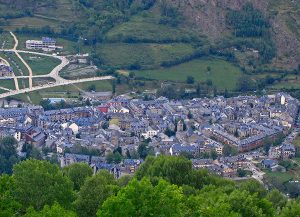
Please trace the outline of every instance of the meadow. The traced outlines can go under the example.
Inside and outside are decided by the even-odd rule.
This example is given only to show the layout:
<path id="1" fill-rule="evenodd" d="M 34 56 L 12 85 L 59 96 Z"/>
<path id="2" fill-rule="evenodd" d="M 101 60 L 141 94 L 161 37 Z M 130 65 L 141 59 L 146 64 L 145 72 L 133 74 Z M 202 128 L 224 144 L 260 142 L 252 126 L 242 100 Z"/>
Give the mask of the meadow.
<path id="1" fill-rule="evenodd" d="M 61 63 L 61 62 L 59 59 L 51 57 L 35 55 L 31 54 L 21 54 L 22 57 L 27 63 L 31 68 L 33 72 L 33 75 L 42 75 L 49 74 L 55 67 Z"/>
<path id="2" fill-rule="evenodd" d="M 185 82 L 188 76 L 193 76 L 196 82 L 206 82 L 207 80 L 211 80 L 213 84 L 219 89 L 222 90 L 226 89 L 230 90 L 234 90 L 236 86 L 238 80 L 242 73 L 239 68 L 221 59 L 213 59 L 198 59 L 175 66 L 167 68 L 163 68 L 152 70 L 144 70 L 134 71 L 137 77 L 141 77 L 150 79 L 154 79 L 162 81 L 166 81 Z"/>

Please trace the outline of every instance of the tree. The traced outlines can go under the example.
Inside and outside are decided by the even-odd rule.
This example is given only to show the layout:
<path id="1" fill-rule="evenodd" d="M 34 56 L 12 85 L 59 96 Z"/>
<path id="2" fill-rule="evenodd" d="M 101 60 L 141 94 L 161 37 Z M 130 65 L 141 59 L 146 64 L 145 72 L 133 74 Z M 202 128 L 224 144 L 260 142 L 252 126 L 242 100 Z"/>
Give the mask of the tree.
<path id="1" fill-rule="evenodd" d="M 262 198 L 266 196 L 267 192 L 263 185 L 258 182 L 258 181 L 251 179 L 241 183 L 240 188 L 242 191 L 246 191 L 252 194 L 256 194 L 261 198 Z"/>
<path id="2" fill-rule="evenodd" d="M 247 173 L 245 170 L 241 169 L 237 169 L 237 175 L 240 177 L 244 177 L 248 174 Z"/>
<path id="3" fill-rule="evenodd" d="M 40 211 L 36 211 L 32 208 L 29 208 L 24 217 L 58 217 L 56 216 L 65 217 L 76 217 L 76 213 L 75 213 L 72 211 L 66 210 L 57 203 L 54 203 L 51 207 L 47 205 Z"/>
<path id="4" fill-rule="evenodd" d="M 94 176 L 87 178 L 84 184 L 81 188 L 78 194 L 78 197 L 75 202 L 75 206 L 79 217 L 92 217 L 96 216 L 96 212 L 107 198 L 113 195 L 117 192 L 119 188 L 116 181 L 113 176 L 107 171 L 100 171 Z"/>
<path id="5" fill-rule="evenodd" d="M 224 156 L 232 156 L 237 155 L 238 151 L 237 148 L 233 147 L 229 145 L 225 144 L 223 148 L 223 152 Z"/>
<path id="6" fill-rule="evenodd" d="M 6 137 L 0 140 L 0 174 L 4 173 L 11 174 L 13 165 L 18 162 L 18 156 L 17 154 L 15 144 L 16 146 L 16 140 L 12 137 Z"/>
<path id="7" fill-rule="evenodd" d="M 27 159 L 34 158 L 32 159 L 42 160 L 43 158 L 42 159 L 42 154 L 40 150 L 35 147 L 32 144 L 26 143 L 22 146 L 22 152 L 26 152 L 26 157 Z"/>
<path id="8" fill-rule="evenodd" d="M 248 76 L 241 76 L 238 81 L 238 84 L 237 85 L 239 90 L 242 92 L 252 91 L 256 89 L 256 84 L 253 79 Z"/>
<path id="9" fill-rule="evenodd" d="M 163 178 L 173 184 L 181 185 L 186 184 L 188 184 L 189 180 L 189 176 L 192 169 L 192 166 L 191 161 L 185 158 L 181 157 L 164 156 L 160 156 L 156 158 L 152 157 L 148 157 L 145 162 L 144 162 L 136 173 L 136 178 L 141 179 L 146 176 L 151 178 L 156 179 L 159 177 Z"/>
<path id="10" fill-rule="evenodd" d="M 96 91 L 96 86 L 97 85 L 93 84 L 89 86 L 88 89 L 91 93 L 92 92 Z"/>
<path id="11" fill-rule="evenodd" d="M 38 210 L 42 209 L 44 205 L 51 205 L 57 202 L 61 205 L 66 208 L 70 207 L 74 197 L 73 188 L 72 183 L 69 178 L 63 175 L 58 166 L 46 161 L 42 161 L 31 159 L 32 160 L 27 160 L 15 165 L 13 169 L 13 175 L 15 182 L 16 189 L 15 190 L 15 196 L 16 200 L 22 204 L 24 209 L 31 206 Z"/>
<path id="12" fill-rule="evenodd" d="M 107 157 L 106 155 L 106 160 L 108 163 L 112 163 L 119 164 L 122 160 L 123 157 L 122 156 L 119 152 L 114 152 L 116 153 L 108 153 Z"/>
<path id="13" fill-rule="evenodd" d="M 79 191 L 81 187 L 86 179 L 88 177 L 92 176 L 93 172 L 91 167 L 85 163 L 74 163 L 76 164 L 72 164 L 63 168 L 63 172 L 66 176 L 70 178 L 74 185 L 74 190 Z"/>
<path id="14" fill-rule="evenodd" d="M 21 204 L 16 201 L 13 196 L 13 192 L 15 188 L 14 181 L 12 177 L 7 175 L 3 175 L 1 176 L 0 177 L 0 217 L 16 216 L 18 212 L 19 213 L 21 206 Z"/>
<path id="15" fill-rule="evenodd" d="M 193 84 L 195 80 L 194 77 L 190 76 L 187 76 L 186 83 L 189 84 Z"/>
<path id="16" fill-rule="evenodd" d="M 285 206 L 287 202 L 287 198 L 280 192 L 276 189 L 273 189 L 272 191 L 267 194 L 266 198 L 271 202 L 272 202 L 274 208 L 277 209 L 281 209 Z"/>
<path id="17" fill-rule="evenodd" d="M 214 160 L 216 160 L 218 157 L 218 155 L 216 151 L 214 150 L 213 149 L 210 153 L 210 157 Z"/>
<path id="18" fill-rule="evenodd" d="M 155 186 L 152 185 L 149 179 L 144 178 L 141 181 L 133 180 L 115 196 L 113 196 L 107 199 L 97 213 L 97 217 L 123 216 L 121 217 L 141 216 L 139 217 L 154 216 L 166 216 L 178 217 L 183 216 L 184 209 L 182 189 L 165 181 L 160 179 L 157 185 Z"/>
<path id="19" fill-rule="evenodd" d="M 140 158 L 144 159 L 148 156 L 149 152 L 149 150 L 147 144 L 144 142 L 142 142 L 138 147 L 138 153 L 140 157 Z"/>
<path id="20" fill-rule="evenodd" d="M 285 217 L 300 216 L 300 206 L 299 202 L 294 201 L 290 201 L 282 210 L 279 216 L 280 217 Z"/>

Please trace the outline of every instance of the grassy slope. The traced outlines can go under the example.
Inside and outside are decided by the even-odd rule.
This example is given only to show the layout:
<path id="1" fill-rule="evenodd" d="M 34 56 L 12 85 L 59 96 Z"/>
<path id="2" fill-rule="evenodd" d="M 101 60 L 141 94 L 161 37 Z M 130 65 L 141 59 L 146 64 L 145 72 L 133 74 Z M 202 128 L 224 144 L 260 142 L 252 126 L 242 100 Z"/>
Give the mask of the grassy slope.
<path id="1" fill-rule="evenodd" d="M 15 90 L 15 86 L 14 81 L 13 79 L 8 79 L 10 80 L 0 80 L 0 86 L 6 88 L 13 90 Z"/>
<path id="2" fill-rule="evenodd" d="M 1 54 L 1 56 L 5 58 L 10 64 L 13 69 L 14 72 L 16 76 L 18 76 L 22 75 L 19 70 L 21 70 L 24 76 L 25 76 L 29 75 L 28 69 L 26 67 L 21 61 L 15 54 L 16 53 L 9 52 L 11 53 L 6 53 L 5 55 Z"/>
<path id="3" fill-rule="evenodd" d="M 58 59 L 50 57 L 34 55 L 30 54 L 21 54 L 21 55 L 31 68 L 33 72 L 34 75 L 42 75 L 49 74 L 55 67 L 61 63 L 62 62 Z"/>
<path id="4" fill-rule="evenodd" d="M 11 35 L 7 32 L 4 32 L 0 34 L 0 47 L 4 49 L 9 49 L 13 48 L 14 44 L 14 41 Z"/>
<path id="5" fill-rule="evenodd" d="M 159 67 L 160 63 L 164 61 L 172 60 L 193 53 L 194 49 L 191 45 L 181 43 L 163 44 L 149 44 L 141 43 L 137 44 L 117 43 L 111 44 L 102 44 L 97 47 L 101 54 L 100 58 L 104 60 L 104 65 L 118 67 L 122 68 L 122 67 L 137 63 L 146 68 L 152 68 Z"/>
<path id="6" fill-rule="evenodd" d="M 236 85 L 237 80 L 241 74 L 241 72 L 238 68 L 227 62 L 223 60 L 217 59 L 198 59 L 176 66 L 154 70 L 140 71 L 135 71 L 136 75 L 142 77 L 160 80 L 169 81 L 178 81 L 182 82 L 186 81 L 187 76 L 193 76 L 196 81 L 203 82 L 209 79 L 212 80 L 214 85 L 221 89 L 234 89 Z M 210 72 L 207 71 L 207 67 L 211 68 Z"/>
<path id="7" fill-rule="evenodd" d="M 160 17 L 158 11 L 154 8 L 149 11 L 133 16 L 129 21 L 119 25 L 110 30 L 106 35 L 106 39 L 114 41 L 122 39 L 131 38 L 138 40 L 165 41 L 178 41 L 183 40 L 188 38 L 192 35 L 196 35 L 190 30 L 186 29 L 186 26 L 172 27 L 167 25 L 163 25 L 159 24 Z"/>

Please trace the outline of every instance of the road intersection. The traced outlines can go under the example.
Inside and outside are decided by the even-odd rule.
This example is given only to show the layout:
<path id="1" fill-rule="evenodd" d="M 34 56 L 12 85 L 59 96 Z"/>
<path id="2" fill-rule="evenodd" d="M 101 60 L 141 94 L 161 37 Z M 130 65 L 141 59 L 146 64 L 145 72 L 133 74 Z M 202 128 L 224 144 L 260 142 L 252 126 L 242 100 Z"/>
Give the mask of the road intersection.
<path id="1" fill-rule="evenodd" d="M 112 76 L 105 76 L 88 78 L 73 80 L 67 80 L 59 76 L 60 71 L 69 64 L 69 60 L 64 56 L 53 55 L 44 53 L 30 51 L 22 50 L 17 49 L 19 42 L 16 36 L 11 31 L 10 33 L 15 40 L 15 44 L 13 49 L 0 49 L 0 52 L 11 52 L 15 53 L 17 57 L 18 57 L 28 70 L 29 74 L 28 76 L 20 75 L 22 76 L 17 76 L 14 74 L 11 76 L 4 77 L 0 77 L 0 83 L 2 79 L 3 80 L 12 79 L 14 80 L 16 90 L 12 90 L 8 92 L 0 94 L 0 98 L 5 98 L 5 97 L 17 95 L 22 93 L 26 93 L 38 90 L 59 86 L 75 84 L 79 83 L 93 81 L 110 80 L 115 78 Z M 50 57 L 59 59 L 62 62 L 52 70 L 49 74 L 43 75 L 33 75 L 32 69 L 22 57 L 19 53 L 31 54 Z M 54 83 L 50 83 L 40 86 L 33 86 L 33 78 L 52 78 L 56 81 Z M 29 82 L 29 87 L 22 89 L 19 88 L 18 80 L 23 78 L 28 78 Z M 1 86 L 0 89 L 4 89 Z M 2 60 L 7 62 L 5 59 Z M 8 90 L 10 89 L 5 89 Z"/>

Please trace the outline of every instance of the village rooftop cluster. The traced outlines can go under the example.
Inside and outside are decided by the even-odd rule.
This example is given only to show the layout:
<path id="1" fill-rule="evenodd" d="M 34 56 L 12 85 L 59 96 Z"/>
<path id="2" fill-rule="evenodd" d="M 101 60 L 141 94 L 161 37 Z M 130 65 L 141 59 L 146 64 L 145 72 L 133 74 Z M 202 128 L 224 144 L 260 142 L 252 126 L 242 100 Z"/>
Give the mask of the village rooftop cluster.
<path id="1" fill-rule="evenodd" d="M 221 97 L 174 101 L 163 97 L 148 101 L 121 96 L 108 100 L 100 101 L 100 105 L 56 110 L 45 111 L 41 106 L 29 106 L 21 108 L 12 108 L 0 109 L 0 137 L 13 136 L 18 142 L 19 155 L 27 155 L 22 152 L 22 146 L 27 143 L 41 149 L 47 147 L 50 151 L 49 155 L 56 153 L 61 167 L 77 162 L 85 162 L 96 170 L 106 169 L 112 172 L 117 178 L 123 174 L 134 173 L 143 160 L 136 154 L 140 145 L 145 144 L 148 150 L 152 150 L 152 155 L 160 155 L 187 156 L 192 159 L 194 168 L 206 168 L 215 173 L 223 176 L 232 178 L 236 177 L 239 169 L 247 169 L 253 172 L 254 177 L 260 180 L 260 170 L 252 163 L 252 159 L 262 158 L 261 164 L 265 167 L 275 170 L 278 166 L 275 160 L 293 158 L 297 150 L 292 144 L 292 140 L 298 133 L 297 125 L 299 110 L 299 101 L 284 92 L 272 95 L 256 96 L 241 96 L 230 98 Z M 93 156 L 80 153 L 73 154 L 70 150 L 79 146 L 91 150 L 97 150 L 100 154 Z M 122 163 L 107 162 L 107 156 L 115 152 L 120 149 L 123 154 Z M 275 143 L 280 138 L 286 138 L 282 143 L 271 147 L 267 155 L 262 153 L 262 147 L 268 142 Z M 235 155 L 226 155 L 225 150 L 229 147 L 237 151 Z"/>

